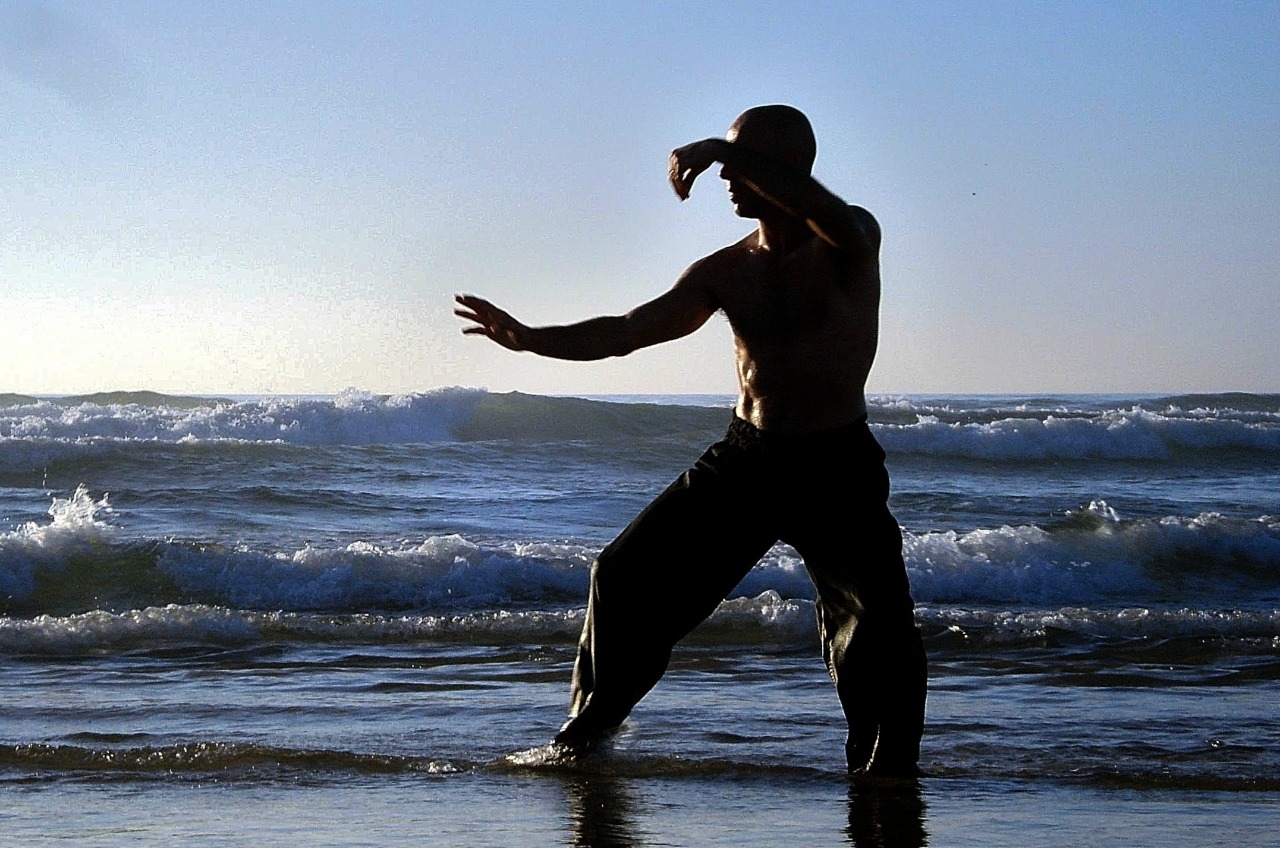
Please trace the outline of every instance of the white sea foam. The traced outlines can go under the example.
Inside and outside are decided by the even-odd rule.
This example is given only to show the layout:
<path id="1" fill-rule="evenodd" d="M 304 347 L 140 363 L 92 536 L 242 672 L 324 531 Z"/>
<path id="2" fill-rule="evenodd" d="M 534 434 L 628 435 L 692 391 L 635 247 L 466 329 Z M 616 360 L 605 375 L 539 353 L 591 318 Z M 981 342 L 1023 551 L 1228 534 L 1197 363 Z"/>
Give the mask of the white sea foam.
<path id="1" fill-rule="evenodd" d="M 981 529 L 961 534 L 952 531 L 905 536 L 904 552 L 916 597 L 932 602 L 1089 603 L 1137 598 L 1149 602 L 1195 597 L 1216 598 L 1227 604 L 1280 600 L 1280 520 L 1268 517 L 1248 521 L 1207 513 L 1193 518 L 1123 521 L 1102 501 L 1082 512 L 1097 519 L 1051 530 L 1033 526 Z"/>
<path id="2" fill-rule="evenodd" d="M 347 643 L 378 643 L 412 641 L 485 641 L 499 644 L 508 642 L 571 641 L 581 631 L 583 610 L 541 611 L 499 611 L 446 615 L 397 615 L 370 613 L 322 614 L 300 612 L 241 610 L 207 604 L 173 604 L 117 613 L 98 610 L 63 616 L 43 615 L 28 619 L 0 618 L 0 652 L 73 653 L 104 649 L 116 650 L 171 644 L 199 644 L 234 646 L 281 639 Z"/>
<path id="3" fill-rule="evenodd" d="M 260 631 L 250 617 L 230 609 L 195 605 L 171 605 L 152 607 L 118 613 L 96 610 L 62 616 L 41 615 L 30 618 L 0 617 L 0 651 L 16 653 L 78 653 L 106 649 L 120 649 L 168 644 L 204 644 L 235 645 L 255 642 L 261 638 Z"/>
<path id="4" fill-rule="evenodd" d="M 27 522 L 11 531 L 0 533 L 0 596 L 11 598 L 27 598 L 35 590 L 37 577 L 41 572 L 58 571 L 73 557 L 89 555 L 117 539 L 117 531 L 107 520 L 113 512 L 106 494 L 96 501 L 85 486 L 80 486 L 69 498 L 53 498 L 48 511 L 49 523 Z"/>
<path id="5" fill-rule="evenodd" d="M 595 547 L 569 542 L 507 542 L 483 546 L 453 533 L 385 547 L 365 542 L 333 547 L 311 546 L 277 552 L 176 542 L 152 543 L 125 538 L 105 520 L 110 508 L 106 496 L 96 500 L 83 488 L 67 499 L 54 499 L 48 523 L 31 522 L 0 536 L 0 590 L 12 600 L 29 600 L 48 578 L 78 560 L 79 579 L 38 596 L 51 610 L 109 595 L 115 609 L 193 602 L 250 609 L 361 611 L 366 610 L 464 611 L 578 606 L 585 597 Z M 963 532 L 904 533 L 904 554 L 915 597 L 922 603 L 1029 604 L 1033 605 L 1162 604 L 1191 599 L 1208 606 L 1250 608 L 1280 601 L 1280 518 L 1239 519 L 1210 513 L 1188 518 L 1125 520 L 1100 500 L 1050 526 L 1002 526 Z M 788 546 L 778 545 L 752 569 L 733 593 L 734 598 L 755 598 L 772 592 L 786 600 L 813 600 L 813 588 L 800 558 Z M 654 603 L 679 586 L 654 586 Z"/>
<path id="6" fill-rule="evenodd" d="M 68 655 L 194 645 L 234 647 L 277 641 L 299 641 L 349 645 L 405 642 L 560 645 L 568 650 L 580 635 L 584 609 L 502 610 L 449 614 L 327 613 L 241 610 L 205 604 L 171 604 L 116 613 L 99 610 L 62 616 L 42 615 L 31 618 L 0 617 L 0 653 Z M 1033 644 L 1055 632 L 1093 638 L 1203 639 L 1207 637 L 1252 640 L 1263 650 L 1280 648 L 1280 610 L 1068 606 L 1017 609 L 920 604 L 916 618 L 939 649 L 962 642 Z M 817 636 L 813 602 L 765 594 L 728 600 L 689 637 L 689 644 L 776 645 L 802 646 L 815 643 Z"/>
<path id="7" fill-rule="evenodd" d="M 512 543 L 483 548 L 457 535 L 429 538 L 418 544 L 389 549 L 363 543 L 330 549 L 307 547 L 291 553 L 266 554 L 245 550 L 229 551 L 170 545 L 160 557 L 159 566 L 191 599 L 256 609 L 318 610 L 389 609 L 478 609 L 559 604 L 575 606 L 584 603 L 595 549 L 571 543 Z M 786 600 L 813 600 L 813 588 L 800 558 L 786 545 L 778 545 L 751 571 L 731 594 L 734 599 L 774 597 Z M 655 604 L 665 592 L 678 592 L 680 587 L 654 586 Z"/>
<path id="8" fill-rule="evenodd" d="M 759 594 L 732 598 L 721 603 L 708 622 L 695 632 L 693 639 L 714 639 L 729 636 L 736 642 L 766 641 L 770 642 L 801 643 L 811 640 L 816 632 L 816 620 L 812 601 L 793 598 L 785 598 L 774 590 L 767 590 Z"/>
<path id="9" fill-rule="evenodd" d="M 454 427 L 468 417 L 474 404 L 486 394 L 482 390 L 454 388 L 405 395 L 379 396 L 352 388 L 330 399 L 270 398 L 237 402 L 213 401 L 203 404 L 170 405 L 163 403 L 105 403 L 89 402 L 67 405 L 49 401 L 0 409 L 0 443 L 47 440 L 76 444 L 110 441 L 162 442 L 223 441 L 274 442 L 311 445 L 355 445 L 421 442 L 448 439 Z"/>
<path id="10" fill-rule="evenodd" d="M 359 542 L 340 549 L 307 547 L 289 554 L 267 554 L 246 550 L 222 551 L 175 545 L 165 549 L 158 566 L 191 597 L 248 608 L 317 609 L 473 608 L 496 605 L 539 603 L 561 599 L 579 599 L 585 595 L 592 553 L 580 546 L 543 544 L 531 549 L 518 545 L 487 550 L 455 535 L 429 538 L 419 544 L 390 549 Z"/>
<path id="11" fill-rule="evenodd" d="M 302 612 L 239 610 L 207 604 L 173 604 L 118 613 L 97 610 L 65 616 L 43 615 L 28 619 L 0 618 L 0 652 L 70 654 L 104 650 L 128 650 L 142 646 L 193 645 L 237 646 L 275 640 L 300 640 L 345 643 L 431 642 L 532 643 L 573 644 L 581 630 L 585 613 L 581 607 L 556 610 L 500 610 L 442 615 L 366 613 L 324 614 Z M 725 602 L 692 637 L 695 643 L 708 641 L 805 643 L 815 634 L 812 602 L 783 599 L 773 591 Z"/>
<path id="12" fill-rule="evenodd" d="M 987 642 L 1023 643 L 1044 638 L 1055 632 L 1093 637 L 1130 639 L 1223 638 L 1252 639 L 1263 646 L 1280 647 L 1280 610 L 1250 611 L 1227 609 L 1167 608 L 1155 609 L 1144 607 L 1109 608 L 1069 607 L 1009 610 L 922 605 L 917 608 L 917 618 L 924 626 L 949 628 L 951 637 L 963 639 L 978 637 Z"/>
<path id="13" fill-rule="evenodd" d="M 1208 417 L 1173 417 L 1136 408 L 1115 410 L 1087 417 L 1049 414 L 1045 416 L 1008 416 L 992 421 L 944 421 L 937 415 L 919 415 L 914 423 L 877 425 L 873 431 L 890 454 L 919 454 L 989 460 L 1110 459 L 1159 460 L 1179 452 L 1213 450 L 1240 450 L 1270 453 L 1280 452 L 1280 424 L 1274 421 L 1246 421 Z"/>
<path id="14" fill-rule="evenodd" d="M 581 626 L 592 548 L 559 541 L 481 545 L 454 534 L 388 548 L 365 543 L 273 554 L 171 543 L 161 546 L 158 557 L 127 559 L 130 568 L 155 570 L 178 586 L 182 598 L 158 602 L 148 594 L 158 582 L 135 574 L 135 607 L 0 618 L 0 650 L 9 653 L 71 653 L 173 644 L 237 645 L 285 638 L 343 642 L 420 640 L 571 643 Z M 1053 631 L 1098 636 L 1171 636 L 1206 634 L 1280 640 L 1280 518 L 1234 519 L 1210 513 L 1190 518 L 1128 521 L 1100 500 L 1054 527 L 999 527 L 963 533 L 906 534 L 905 554 L 922 623 L 963 638 L 977 634 L 987 641 L 1037 639 Z M 0 536 L 0 578 L 9 597 L 33 594 L 41 580 L 78 557 L 101 563 L 115 548 L 137 548 L 110 523 L 111 505 L 81 487 L 71 497 L 53 499 L 48 522 L 30 522 Z M 769 553 L 693 638 L 693 642 L 801 644 L 814 639 L 812 587 L 795 552 L 781 544 Z M 654 605 L 680 587 L 654 586 Z M 99 578 L 114 585 L 122 577 L 107 573 Z"/>

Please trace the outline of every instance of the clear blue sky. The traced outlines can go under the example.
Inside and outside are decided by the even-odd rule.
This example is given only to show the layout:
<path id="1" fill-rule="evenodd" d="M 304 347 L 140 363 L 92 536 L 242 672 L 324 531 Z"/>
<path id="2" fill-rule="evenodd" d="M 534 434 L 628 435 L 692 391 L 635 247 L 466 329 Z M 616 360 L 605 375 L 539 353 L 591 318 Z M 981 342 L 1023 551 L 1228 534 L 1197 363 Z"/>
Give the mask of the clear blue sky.
<path id="1" fill-rule="evenodd" d="M 810 114 L 821 145 L 815 175 L 838 194 L 875 212 L 885 231 L 881 352 L 868 389 L 877 392 L 1280 390 L 1280 2 L 693 3 L 419 2 L 55 2 L 0 0 L 0 392 L 65 393 L 113 389 L 242 393 L 424 390 L 448 384 L 541 392 L 732 392 L 729 329 L 719 317 L 693 337 L 607 363 L 557 363 L 509 353 L 460 331 L 449 301 L 456 290 L 483 294 L 533 324 L 626 310 L 662 292 L 689 262 L 747 232 L 710 173 L 682 205 L 665 182 L 666 154 L 678 144 L 723 132 L 739 111 L 759 103 L 790 102 Z"/>

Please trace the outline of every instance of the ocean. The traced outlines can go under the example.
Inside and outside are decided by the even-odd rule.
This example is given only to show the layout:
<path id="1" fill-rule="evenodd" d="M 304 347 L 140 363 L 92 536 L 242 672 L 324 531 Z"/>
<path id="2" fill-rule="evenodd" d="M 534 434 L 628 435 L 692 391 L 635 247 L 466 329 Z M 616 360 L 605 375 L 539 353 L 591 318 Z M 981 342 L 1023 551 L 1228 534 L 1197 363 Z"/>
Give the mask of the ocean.
<path id="1" fill-rule="evenodd" d="M 554 397 L 453 388 L 394 397 L 349 390 L 334 397 L 198 398 L 131 392 L 59 398 L 0 395 L 0 823 L 5 845 L 56 845 L 698 846 L 705 845 L 1004 846 L 1081 844 L 1274 846 L 1280 822 L 1280 395 L 879 396 L 870 398 L 872 430 L 885 448 L 918 617 L 930 657 L 930 690 L 920 783 L 851 783 L 844 774 L 842 714 L 819 656 L 810 583 L 794 550 L 777 545 L 675 654 L 670 671 L 606 750 L 574 766 L 511 755 L 546 743 L 562 722 L 592 557 L 728 426 L 730 397 Z M 653 585 L 648 601 L 656 618 L 679 586 Z"/>

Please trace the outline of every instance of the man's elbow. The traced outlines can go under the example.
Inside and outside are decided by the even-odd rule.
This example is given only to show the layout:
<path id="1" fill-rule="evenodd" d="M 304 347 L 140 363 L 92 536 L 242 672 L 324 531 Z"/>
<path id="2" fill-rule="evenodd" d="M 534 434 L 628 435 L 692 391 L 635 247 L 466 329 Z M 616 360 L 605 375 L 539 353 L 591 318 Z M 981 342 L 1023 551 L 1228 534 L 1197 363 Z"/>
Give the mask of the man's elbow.
<path id="1" fill-rule="evenodd" d="M 611 346 L 608 356 L 625 356 L 637 350 L 661 344 L 689 335 L 701 326 L 712 314 L 711 309 L 676 313 L 669 313 L 658 319 L 652 314 L 638 319 L 634 312 L 618 319 L 617 331 L 609 334 Z"/>
<path id="2" fill-rule="evenodd" d="M 643 345 L 637 342 L 633 328 L 628 325 L 625 315 L 594 319 L 590 324 L 590 332 L 575 346 L 571 355 L 565 358 L 592 361 L 625 356 Z"/>
<path id="3" fill-rule="evenodd" d="M 612 339 L 604 357 L 607 358 L 624 357 L 645 346 L 626 333 Z"/>

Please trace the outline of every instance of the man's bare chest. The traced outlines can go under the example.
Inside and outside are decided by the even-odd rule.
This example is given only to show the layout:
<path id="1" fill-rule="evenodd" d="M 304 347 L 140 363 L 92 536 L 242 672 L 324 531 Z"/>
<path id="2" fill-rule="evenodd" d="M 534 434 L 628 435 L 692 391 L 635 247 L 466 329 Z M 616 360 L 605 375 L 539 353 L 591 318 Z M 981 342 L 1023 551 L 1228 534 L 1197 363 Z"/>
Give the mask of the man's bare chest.
<path id="1" fill-rule="evenodd" d="M 822 255 L 807 254 L 779 259 L 767 256 L 754 261 L 744 261 L 732 276 L 726 280 L 720 299 L 722 307 L 737 336 L 743 341 L 796 339 L 826 332 L 832 326 L 854 322 L 861 309 L 859 288 L 847 268 Z"/>

